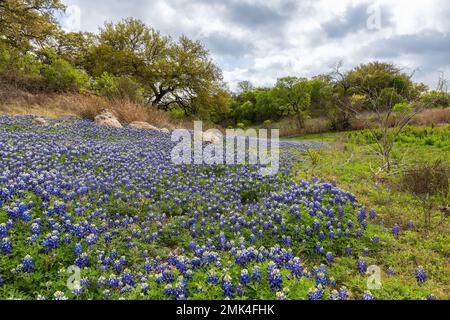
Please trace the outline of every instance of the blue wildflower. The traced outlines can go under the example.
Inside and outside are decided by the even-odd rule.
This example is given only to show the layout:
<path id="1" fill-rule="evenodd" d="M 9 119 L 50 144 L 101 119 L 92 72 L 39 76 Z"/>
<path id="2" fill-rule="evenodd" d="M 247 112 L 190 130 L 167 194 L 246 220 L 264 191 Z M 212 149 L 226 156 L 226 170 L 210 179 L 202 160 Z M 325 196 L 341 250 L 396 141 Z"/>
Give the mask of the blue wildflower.
<path id="1" fill-rule="evenodd" d="M 248 270 L 244 269 L 241 272 L 240 278 L 240 283 L 244 286 L 248 285 L 250 282 L 250 276 Z"/>
<path id="2" fill-rule="evenodd" d="M 270 286 L 273 290 L 282 288 L 282 283 L 283 281 L 282 276 L 279 269 L 275 268 L 272 269 L 268 271 L 268 278 Z"/>
<path id="3" fill-rule="evenodd" d="M 365 291 L 362 296 L 362 300 L 375 300 L 375 299 L 371 292 L 369 291 Z"/>
<path id="4" fill-rule="evenodd" d="M 424 283 L 426 280 L 426 273 L 425 269 L 421 266 L 418 266 L 416 269 L 416 278 L 418 283 Z"/>
<path id="5" fill-rule="evenodd" d="M 311 288 L 308 293 L 308 300 L 322 300 L 324 296 L 324 291 L 323 289 L 320 285 L 314 288 Z"/>
<path id="6" fill-rule="evenodd" d="M 345 287 L 341 287 L 339 290 L 339 296 L 340 300 L 348 300 L 348 289 Z"/>
<path id="7" fill-rule="evenodd" d="M 234 290 L 232 280 L 232 278 L 227 274 L 223 277 L 222 282 L 223 297 L 233 299 L 234 295 Z"/>
<path id="8" fill-rule="evenodd" d="M 330 252 L 329 251 L 326 255 L 326 258 L 329 263 L 333 262 L 334 261 L 334 257 L 332 253 Z"/>
<path id="9" fill-rule="evenodd" d="M 397 223 L 392 229 L 392 233 L 394 236 L 394 237 L 398 238 L 400 230 L 400 227 Z"/>
<path id="10" fill-rule="evenodd" d="M 34 270 L 34 265 L 33 258 L 29 255 L 27 255 L 23 260 L 22 258 L 23 272 L 30 272 Z"/>
<path id="11" fill-rule="evenodd" d="M 262 279 L 261 272 L 259 266 L 255 266 L 252 270 L 252 280 L 255 282 L 257 282 L 261 280 Z"/>
<path id="12" fill-rule="evenodd" d="M 366 261 L 362 258 L 359 258 L 357 261 L 357 267 L 359 272 L 362 273 L 366 273 L 367 271 L 367 265 Z"/>
<path id="13" fill-rule="evenodd" d="M 2 239 L 0 244 L 0 248 L 2 252 L 2 255 L 12 254 L 12 246 L 11 242 L 9 238 L 6 238 Z"/>
<path id="14" fill-rule="evenodd" d="M 88 266 L 89 264 L 89 258 L 87 253 L 83 253 L 78 257 L 77 257 L 74 264 L 80 268 L 83 268 Z"/>
<path id="15" fill-rule="evenodd" d="M 83 253 L 83 248 L 81 243 L 76 243 L 74 247 L 74 255 L 78 257 L 79 256 Z"/>
<path id="16" fill-rule="evenodd" d="M 207 283 L 210 283 L 214 285 L 218 285 L 219 281 L 219 278 L 217 274 L 213 271 L 208 271 L 208 274 Z"/>
<path id="17" fill-rule="evenodd" d="M 330 295 L 329 300 L 340 300 L 339 293 L 338 291 L 334 289 L 334 290 L 331 291 Z"/>

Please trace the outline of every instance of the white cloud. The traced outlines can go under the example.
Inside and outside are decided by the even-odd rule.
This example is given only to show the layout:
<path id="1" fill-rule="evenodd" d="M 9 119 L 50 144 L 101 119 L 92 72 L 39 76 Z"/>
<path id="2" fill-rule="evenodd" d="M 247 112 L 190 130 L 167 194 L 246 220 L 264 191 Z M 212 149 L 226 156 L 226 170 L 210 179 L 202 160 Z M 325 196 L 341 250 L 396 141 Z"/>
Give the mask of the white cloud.
<path id="1" fill-rule="evenodd" d="M 176 37 L 182 34 L 207 43 L 213 57 L 223 70 L 225 79 L 233 89 L 240 80 L 249 80 L 258 85 L 271 85 L 279 77 L 287 75 L 308 76 L 327 71 L 336 60 L 343 60 L 348 67 L 375 59 L 389 60 L 410 69 L 421 67 L 414 79 L 434 86 L 440 71 L 448 71 L 450 66 L 450 46 L 439 45 L 439 35 L 446 35 L 450 28 L 449 18 L 450 4 L 447 0 L 432 0 L 428 1 L 412 0 L 271 0 L 154 0 L 150 1 L 138 0 L 131 1 L 101 0 L 94 2 L 87 0 L 62 0 L 67 4 L 75 4 L 81 8 L 81 29 L 95 32 L 104 20 L 117 21 L 130 15 L 138 18 L 164 33 Z M 367 8 L 374 5 L 380 6 L 380 30 L 369 30 L 366 23 L 370 13 Z M 422 50 L 421 43 L 431 47 L 435 50 Z M 442 37 L 444 42 L 449 37 Z"/>

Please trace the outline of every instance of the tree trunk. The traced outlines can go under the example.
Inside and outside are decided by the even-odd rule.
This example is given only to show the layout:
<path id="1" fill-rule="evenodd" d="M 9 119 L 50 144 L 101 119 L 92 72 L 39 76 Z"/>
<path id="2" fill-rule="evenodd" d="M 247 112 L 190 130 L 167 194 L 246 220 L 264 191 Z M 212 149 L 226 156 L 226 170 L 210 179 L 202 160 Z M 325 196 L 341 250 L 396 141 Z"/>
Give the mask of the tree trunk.
<path id="1" fill-rule="evenodd" d="M 304 127 L 304 121 L 302 115 L 299 113 L 297 113 L 297 120 L 298 128 L 301 129 Z"/>

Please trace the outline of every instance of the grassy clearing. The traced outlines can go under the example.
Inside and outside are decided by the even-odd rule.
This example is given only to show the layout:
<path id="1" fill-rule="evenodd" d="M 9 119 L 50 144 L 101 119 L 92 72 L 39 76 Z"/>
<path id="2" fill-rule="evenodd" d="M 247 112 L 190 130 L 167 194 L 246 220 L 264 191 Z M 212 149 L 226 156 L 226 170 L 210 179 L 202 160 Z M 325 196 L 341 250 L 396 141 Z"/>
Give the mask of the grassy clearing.
<path id="1" fill-rule="evenodd" d="M 290 139 L 300 141 L 309 140 L 329 142 L 329 146 L 323 150 L 312 152 L 308 151 L 301 156 L 308 161 L 299 164 L 298 177 L 304 179 L 316 178 L 335 181 L 339 187 L 352 191 L 363 204 L 376 211 L 378 224 L 383 228 L 385 233 L 392 233 L 392 227 L 398 223 L 401 231 L 398 238 L 385 243 L 382 250 L 372 255 L 370 263 L 381 267 L 382 290 L 371 290 L 377 299 L 424 299 L 429 293 L 443 299 L 450 299 L 450 243 L 449 239 L 450 223 L 448 216 L 439 210 L 439 205 L 450 205 L 450 194 L 438 196 L 418 197 L 403 189 L 402 178 L 402 170 L 415 163 L 429 163 L 439 160 L 445 165 L 450 165 L 450 125 L 439 127 L 410 127 L 401 135 L 393 153 L 396 167 L 391 174 L 378 173 L 380 163 L 373 151 L 371 138 L 367 131 L 361 131 L 307 135 Z M 348 272 L 355 262 L 349 257 L 347 261 L 341 261 L 332 272 L 336 280 L 349 287 L 358 288 L 362 291 L 367 290 L 366 283 L 368 275 L 355 275 Z M 415 270 L 421 264 L 427 272 L 427 281 L 420 286 L 415 279 Z M 389 267 L 395 271 L 395 275 L 390 275 L 386 272 Z M 431 217 L 430 221 L 425 220 L 427 215 Z"/>

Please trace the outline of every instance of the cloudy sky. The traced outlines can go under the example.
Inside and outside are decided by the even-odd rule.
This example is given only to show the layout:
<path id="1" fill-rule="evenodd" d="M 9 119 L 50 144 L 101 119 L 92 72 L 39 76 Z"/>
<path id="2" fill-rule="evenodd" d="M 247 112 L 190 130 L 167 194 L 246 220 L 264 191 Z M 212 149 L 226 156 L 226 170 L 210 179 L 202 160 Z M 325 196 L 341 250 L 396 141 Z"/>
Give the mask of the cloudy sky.
<path id="1" fill-rule="evenodd" d="M 96 32 L 105 20 L 114 21 L 131 16 L 138 18 L 163 33 L 175 37 L 184 34 L 195 40 L 201 40 L 210 51 L 215 62 L 222 68 L 225 80 L 233 90 L 240 80 L 249 80 L 256 85 L 264 86 L 273 84 L 280 76 L 293 75 L 307 77 L 328 71 L 335 62 L 342 60 L 346 68 L 375 59 L 383 61 L 394 62 L 409 72 L 415 71 L 414 80 L 424 82 L 434 89 L 441 72 L 450 78 L 450 2 L 445 0 L 297 0 L 99 0 L 62 0 L 68 7 L 66 17 L 62 18 L 62 24 L 66 29 Z"/>

